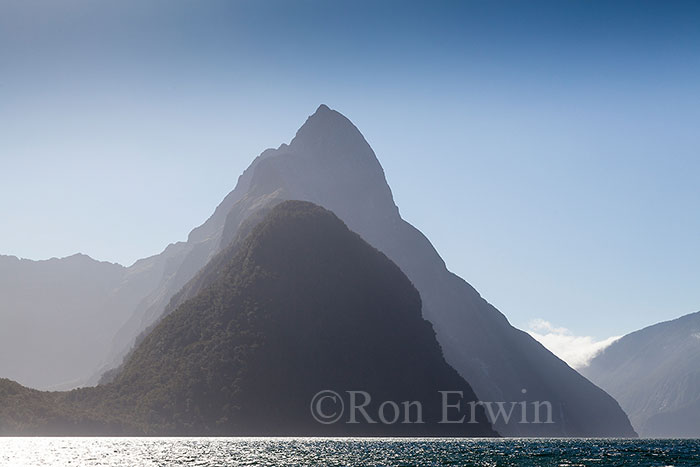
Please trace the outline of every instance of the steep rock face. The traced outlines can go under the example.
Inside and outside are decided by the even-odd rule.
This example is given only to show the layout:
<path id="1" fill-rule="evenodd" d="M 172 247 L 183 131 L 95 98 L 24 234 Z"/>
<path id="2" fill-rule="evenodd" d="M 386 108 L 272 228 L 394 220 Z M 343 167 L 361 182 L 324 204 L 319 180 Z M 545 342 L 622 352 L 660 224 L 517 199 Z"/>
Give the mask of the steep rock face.
<path id="1" fill-rule="evenodd" d="M 496 422 L 497 431 L 507 435 L 550 436 L 635 436 L 634 432 L 626 416 L 614 399 L 580 375 L 525 333 L 511 326 L 503 315 L 486 301 L 466 282 L 446 269 L 444 262 L 428 240 L 421 232 L 401 218 L 381 167 L 373 151 L 357 128 L 342 115 L 322 104 L 299 130 L 289 145 L 283 144 L 278 149 L 265 151 L 242 175 L 236 188 L 217 209 L 217 213 L 207 222 L 221 221 L 224 209 L 229 208 L 224 225 L 216 232 L 221 232 L 219 249 L 229 244 L 251 215 L 287 199 L 307 200 L 325 207 L 335 213 L 354 231 L 393 260 L 406 274 L 422 295 L 424 317 L 432 323 L 447 360 L 473 387 L 480 399 L 493 402 L 546 401 L 552 403 L 554 424 L 522 424 L 516 416 L 510 423 Z M 190 295 L 184 291 L 174 297 L 166 313 Z"/>
<path id="2" fill-rule="evenodd" d="M 700 311 L 671 321 L 660 323 L 626 335 L 611 345 L 592 360 L 589 366 L 581 370 L 584 375 L 614 396 L 629 416 L 633 425 L 642 437 L 700 437 Z"/>
<path id="3" fill-rule="evenodd" d="M 110 384 L 64 393 L 44 393 L 29 390 L 9 381 L 0 381 L 0 433 L 34 433 L 49 434 L 97 432 L 117 434 L 264 435 L 434 435 L 495 436 L 482 408 L 476 412 L 475 423 L 443 424 L 441 390 L 460 391 L 462 404 L 477 400 L 470 386 L 445 361 L 430 324 L 422 318 L 420 295 L 396 265 L 346 227 L 333 213 L 310 203 L 289 200 L 270 210 L 248 235 L 217 256 L 201 273 L 212 280 L 160 322 L 133 352 L 116 380 Z M 348 423 L 349 411 L 338 423 L 320 424 L 313 416 L 310 406 L 315 394 L 325 390 L 366 392 L 373 401 L 364 409 L 374 423 L 356 411 L 358 423 Z M 379 404 L 384 401 L 421 403 L 420 423 L 403 423 L 403 412 L 396 423 L 381 423 Z M 407 412 L 409 420 L 419 421 L 418 411 Z M 384 413 L 384 420 L 394 420 L 392 409 Z M 324 406 L 323 414 L 334 408 Z"/>

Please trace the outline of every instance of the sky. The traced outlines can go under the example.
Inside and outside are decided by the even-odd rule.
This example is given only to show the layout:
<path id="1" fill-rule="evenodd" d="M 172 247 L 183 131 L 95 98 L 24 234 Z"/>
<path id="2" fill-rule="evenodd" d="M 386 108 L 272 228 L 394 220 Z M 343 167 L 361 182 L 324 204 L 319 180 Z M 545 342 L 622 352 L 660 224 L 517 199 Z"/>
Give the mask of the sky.
<path id="1" fill-rule="evenodd" d="M 289 140 L 321 102 L 341 112 L 357 124 L 381 161 L 402 215 L 430 238 L 450 269 L 469 282 L 517 326 L 538 335 L 566 336 L 587 339 L 589 353 L 614 337 L 657 322 L 700 310 L 700 130 L 700 3 L 659 1 L 443 2 L 371 1 L 184 1 L 0 0 L 0 253 L 38 260 L 82 252 L 98 259 L 128 265 L 186 237 L 189 230 L 206 220 L 256 154 Z"/>

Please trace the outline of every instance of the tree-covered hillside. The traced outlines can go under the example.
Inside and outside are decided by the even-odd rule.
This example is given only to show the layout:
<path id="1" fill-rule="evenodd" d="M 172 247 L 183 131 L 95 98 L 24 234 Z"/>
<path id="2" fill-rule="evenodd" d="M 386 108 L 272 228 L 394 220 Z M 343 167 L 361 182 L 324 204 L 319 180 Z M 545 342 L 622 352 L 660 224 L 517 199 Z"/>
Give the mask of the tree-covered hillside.
<path id="1" fill-rule="evenodd" d="M 32 428 L 24 431 L 51 432 L 57 426 L 81 427 L 73 431 L 172 435 L 181 434 L 216 435 L 495 435 L 481 410 L 476 424 L 437 424 L 443 414 L 439 390 L 463 391 L 463 402 L 477 400 L 470 386 L 445 362 L 431 325 L 422 318 L 420 295 L 396 265 L 346 227 L 333 213 L 310 203 L 289 200 L 273 208 L 245 239 L 225 250 L 200 275 L 208 278 L 197 293 L 162 320 L 134 351 L 113 383 L 64 393 L 41 393 L 8 383 L 1 402 L 20 401 L 21 410 L 4 415 L 5 432 L 21 429 L 26 420 L 33 420 Z M 374 399 L 366 411 L 377 415 L 379 401 L 422 401 L 424 424 L 343 423 L 324 425 L 313 419 L 309 406 L 314 394 L 329 389 L 344 395 L 345 391 L 366 391 Z"/>

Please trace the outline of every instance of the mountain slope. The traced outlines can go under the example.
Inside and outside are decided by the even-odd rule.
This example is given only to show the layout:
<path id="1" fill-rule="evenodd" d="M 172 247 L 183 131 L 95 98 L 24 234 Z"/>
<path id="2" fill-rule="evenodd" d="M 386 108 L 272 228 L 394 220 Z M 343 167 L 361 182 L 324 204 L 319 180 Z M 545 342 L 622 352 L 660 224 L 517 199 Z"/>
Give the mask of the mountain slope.
<path id="1" fill-rule="evenodd" d="M 164 318 L 134 351 L 113 383 L 64 393 L 40 393 L 0 380 L 0 433 L 55 433 L 91 431 L 121 434 L 260 435 L 428 435 L 494 436 L 483 410 L 478 410 L 477 423 L 439 424 L 443 412 L 439 390 L 463 391 L 463 403 L 477 400 L 469 385 L 445 362 L 430 324 L 422 318 L 420 295 L 396 265 L 348 229 L 334 214 L 310 203 L 291 201 L 276 206 L 254 227 L 249 235 L 207 265 L 215 280 Z M 421 401 L 423 423 L 351 423 L 321 424 L 312 417 L 309 404 L 316 393 L 323 390 L 368 392 L 373 402 L 364 409 L 377 421 L 380 401 Z"/>
<path id="2" fill-rule="evenodd" d="M 97 382 L 103 373 L 118 366 L 128 352 L 134 345 L 136 338 L 146 330 L 151 328 L 163 313 L 173 296 L 202 268 L 219 252 L 228 245 L 229 241 L 222 242 L 222 236 L 227 217 L 233 206 L 246 195 L 253 172 L 258 164 L 275 151 L 267 150 L 257 157 L 238 179 L 235 189 L 226 196 L 206 222 L 191 231 L 186 241 L 169 245 L 162 253 L 138 262 L 132 268 L 138 267 L 141 262 L 146 262 L 152 272 L 150 276 L 155 282 L 149 287 L 148 292 L 137 305 L 122 310 L 127 313 L 124 324 L 119 327 L 111 342 L 110 351 L 104 355 L 101 367 L 90 370 L 91 382 Z"/>
<path id="3" fill-rule="evenodd" d="M 35 261 L 0 255 L 0 377 L 9 377 L 31 387 L 46 389 L 65 389 L 84 383 L 88 372 L 102 364 L 115 330 L 125 322 L 123 309 L 132 309 L 147 292 L 148 284 L 142 271 L 124 268 L 120 265 L 96 261 L 84 255 L 76 255 L 65 258 Z"/>
<path id="4" fill-rule="evenodd" d="M 227 213 L 239 198 L 250 174 L 250 169 L 240 177 L 237 189 L 225 199 L 206 223 L 192 231 L 187 241 L 170 244 L 159 254 L 139 260 L 129 267 L 94 260 L 85 255 L 78 254 L 65 258 L 35 261 L 0 255 L 0 377 L 10 378 L 33 388 L 52 390 L 68 389 L 96 383 L 104 372 L 118 365 L 133 346 L 135 337 L 154 323 L 170 300 L 221 248 L 221 238 Z"/>
<path id="5" fill-rule="evenodd" d="M 221 247 L 229 243 L 252 213 L 286 199 L 299 199 L 313 202 L 333 211 L 354 231 L 393 260 L 415 285 L 421 294 L 424 317 L 432 323 L 447 360 L 473 387 L 480 399 L 493 402 L 548 401 L 553 405 L 554 424 L 497 423 L 496 429 L 503 434 L 537 436 L 635 436 L 631 425 L 615 400 L 580 375 L 525 333 L 512 327 L 504 316 L 487 302 L 467 283 L 447 270 L 443 261 L 425 236 L 401 218 L 377 158 L 357 128 L 342 115 L 322 105 L 299 130 L 289 145 L 284 144 L 276 150 L 267 150 L 247 169 L 233 193 L 227 199 L 235 199 L 226 218 L 221 237 Z"/>
<path id="6" fill-rule="evenodd" d="M 592 360 L 589 366 L 581 370 L 583 374 L 615 397 L 628 414 L 633 425 L 641 436 L 656 437 L 700 437 L 700 311 L 671 321 L 660 323 L 626 335 L 611 345 Z"/>

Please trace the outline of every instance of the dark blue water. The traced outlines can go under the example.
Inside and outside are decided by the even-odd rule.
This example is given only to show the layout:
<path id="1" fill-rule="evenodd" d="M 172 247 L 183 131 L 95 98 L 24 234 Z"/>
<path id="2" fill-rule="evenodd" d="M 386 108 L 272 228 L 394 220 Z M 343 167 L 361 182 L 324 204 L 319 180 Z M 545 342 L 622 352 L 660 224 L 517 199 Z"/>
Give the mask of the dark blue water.
<path id="1" fill-rule="evenodd" d="M 279 465 L 324 466 L 598 466 L 700 466 L 700 440 L 522 439 L 338 439 L 316 438 L 0 438 L 0 466 L 44 466 L 49 465 L 72 466 L 275 466 Z"/>

